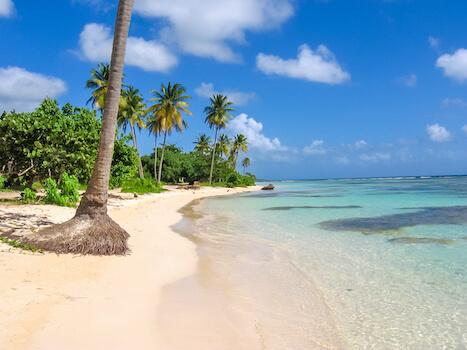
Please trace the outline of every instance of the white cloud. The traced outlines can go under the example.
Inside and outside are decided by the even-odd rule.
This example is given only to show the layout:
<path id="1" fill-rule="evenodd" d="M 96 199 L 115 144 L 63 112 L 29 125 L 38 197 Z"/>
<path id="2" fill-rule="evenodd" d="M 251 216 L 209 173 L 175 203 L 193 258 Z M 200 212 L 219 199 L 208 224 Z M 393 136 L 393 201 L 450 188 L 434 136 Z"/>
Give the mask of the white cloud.
<path id="1" fill-rule="evenodd" d="M 357 149 L 361 149 L 366 147 L 367 143 L 367 142 L 363 140 L 358 140 L 360 141 L 355 142 L 354 147 Z"/>
<path id="2" fill-rule="evenodd" d="M 371 155 L 365 154 L 361 154 L 359 157 L 361 160 L 370 162 L 374 162 L 374 163 L 378 162 L 382 160 L 390 160 L 391 156 L 389 153 L 382 153 L 378 152 Z"/>
<path id="3" fill-rule="evenodd" d="M 344 165 L 348 165 L 350 162 L 348 158 L 344 156 L 338 156 L 340 157 L 335 157 L 334 160 L 337 164 Z"/>
<path id="4" fill-rule="evenodd" d="M 145 17 L 162 18 L 166 20 L 166 24 L 160 31 L 161 38 L 167 42 L 177 44 L 184 52 L 202 57 L 210 57 L 223 62 L 237 62 L 241 60 L 240 56 L 232 50 L 227 41 L 242 44 L 246 42 L 245 37 L 246 31 L 255 31 L 268 30 L 277 28 L 294 14 L 292 0 L 179 0 L 175 1 L 153 0 L 137 0 L 134 6 L 134 11 L 140 15 Z"/>
<path id="5" fill-rule="evenodd" d="M 258 68 L 266 74 L 274 74 L 316 82 L 332 84 L 340 84 L 350 80 L 350 73 L 343 71 L 332 52 L 325 46 L 321 45 L 314 51 L 310 49 L 308 45 L 304 44 L 298 48 L 298 54 L 297 59 L 289 59 L 285 60 L 277 56 L 260 53 L 257 57 L 256 62 Z"/>
<path id="6" fill-rule="evenodd" d="M 431 48 L 435 50 L 439 50 L 440 42 L 440 40 L 431 36 L 430 35 L 428 39 L 430 47 Z"/>
<path id="7" fill-rule="evenodd" d="M 451 106 L 460 107 L 465 107 L 467 106 L 467 102 L 466 102 L 459 98 L 446 98 L 442 101 L 442 105 L 445 107 L 453 107 Z"/>
<path id="8" fill-rule="evenodd" d="M 176 56 L 171 53 L 165 46 L 155 41 L 147 41 L 142 38 L 132 37 L 128 37 L 125 60 L 125 64 L 135 66 L 147 71 L 153 71 L 166 72 L 178 64 L 178 60 Z M 94 23 L 86 24 L 80 35 L 81 56 L 88 60 L 95 62 L 110 61 L 113 39 L 110 28 L 100 24 Z"/>
<path id="9" fill-rule="evenodd" d="M 464 125 L 462 128 L 463 131 L 467 133 L 467 125 Z"/>
<path id="10" fill-rule="evenodd" d="M 322 140 L 314 140 L 310 146 L 305 146 L 303 150 L 304 153 L 313 155 L 320 154 L 320 155 L 325 154 L 327 153 L 323 146 L 324 141 Z"/>
<path id="11" fill-rule="evenodd" d="M 413 74 L 410 75 L 401 77 L 395 80 L 399 82 L 409 87 L 415 87 L 417 84 L 417 76 Z"/>
<path id="12" fill-rule="evenodd" d="M 0 17 L 8 17 L 12 15 L 14 11 L 14 4 L 12 0 L 0 0 Z"/>
<path id="13" fill-rule="evenodd" d="M 46 97 L 54 98 L 66 92 L 67 88 L 65 82 L 58 78 L 47 76 L 37 73 L 29 72 L 23 68 L 10 66 L 6 68 L 0 68 L 0 114 L 5 110 L 9 112 L 14 109 L 18 112 L 28 112 L 32 111 L 39 106 L 40 102 Z"/>
<path id="14" fill-rule="evenodd" d="M 428 134 L 429 134 L 431 140 L 435 142 L 445 142 L 450 140 L 451 139 L 451 135 L 449 131 L 444 127 L 439 125 L 440 124 L 435 124 L 433 125 L 428 125 L 426 129 Z"/>
<path id="15" fill-rule="evenodd" d="M 202 82 L 198 88 L 195 88 L 195 92 L 198 96 L 203 97 L 209 98 L 217 94 L 221 94 L 227 96 L 227 100 L 234 103 L 234 105 L 247 105 L 250 101 L 255 99 L 257 95 L 253 92 L 249 93 L 228 90 L 222 91 L 218 91 L 214 89 L 214 85 L 211 83 L 206 83 Z"/>
<path id="16" fill-rule="evenodd" d="M 262 132 L 263 126 L 261 122 L 257 122 L 252 118 L 248 118 L 248 114 L 241 113 L 227 124 L 227 131 L 232 134 L 242 134 L 246 136 L 248 142 L 250 147 L 259 149 L 261 151 L 270 151 L 279 150 L 284 151 L 289 148 L 282 146 L 278 138 L 271 139 L 263 135 Z"/>
<path id="17" fill-rule="evenodd" d="M 462 82 L 467 79 L 467 49 L 461 48 L 456 51 L 453 55 L 445 54 L 439 57 L 436 63 L 436 67 L 443 68 L 444 70 L 444 75 Z"/>

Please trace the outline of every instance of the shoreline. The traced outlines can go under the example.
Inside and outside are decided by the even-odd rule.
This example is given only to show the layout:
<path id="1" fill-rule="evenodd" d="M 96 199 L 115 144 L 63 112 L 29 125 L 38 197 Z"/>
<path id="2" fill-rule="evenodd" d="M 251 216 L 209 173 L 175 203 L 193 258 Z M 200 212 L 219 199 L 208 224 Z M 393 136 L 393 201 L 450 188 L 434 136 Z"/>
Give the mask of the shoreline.
<path id="1" fill-rule="evenodd" d="M 165 348 L 156 326 L 162 290 L 166 286 L 196 272 L 198 258 L 195 244 L 171 230 L 171 226 L 180 221 L 183 215 L 178 211 L 194 199 L 259 190 L 260 186 L 246 188 L 202 188 L 196 191 L 174 190 L 158 194 L 141 196 L 136 199 L 109 199 L 109 215 L 130 233 L 129 244 L 132 252 L 125 256 L 114 256 L 106 257 L 28 253 L 7 251 L 10 247 L 4 244 L 0 245 L 0 266 L 2 270 L 0 292 L 2 303 L 0 310 L 0 348 L 11 349 L 100 349 L 104 348 L 123 349 L 142 349 Z M 72 218 L 76 209 L 42 205 L 0 206 L 0 213 L 4 220 L 19 214 L 25 225 L 36 226 L 42 222 L 60 222 Z M 36 217 L 36 222 L 26 222 Z"/>

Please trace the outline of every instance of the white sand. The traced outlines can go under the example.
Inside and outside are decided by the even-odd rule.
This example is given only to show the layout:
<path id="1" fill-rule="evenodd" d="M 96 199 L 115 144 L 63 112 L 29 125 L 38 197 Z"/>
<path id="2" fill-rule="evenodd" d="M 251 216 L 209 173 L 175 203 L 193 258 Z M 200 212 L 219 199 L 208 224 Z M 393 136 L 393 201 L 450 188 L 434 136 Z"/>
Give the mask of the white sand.
<path id="1" fill-rule="evenodd" d="M 254 326 L 236 313 L 203 309 L 202 303 L 189 310 L 177 310 L 182 316 L 184 312 L 198 313 L 199 324 L 186 324 L 181 316 L 179 323 L 167 326 L 163 321 L 163 312 L 160 304 L 163 287 L 192 275 L 197 267 L 196 247 L 193 243 L 173 232 L 169 227 L 181 219 L 181 214 L 176 211 L 196 198 L 242 192 L 246 189 L 229 189 L 204 188 L 196 191 L 174 191 L 124 200 L 110 200 L 109 215 L 131 234 L 129 242 L 132 253 L 126 256 L 100 257 L 88 256 L 22 253 L 5 244 L 0 244 L 0 349 L 176 349 L 262 349 L 260 339 L 256 336 Z M 0 228 L 22 224 L 28 227 L 36 227 L 42 223 L 37 220 L 61 222 L 74 216 L 74 209 L 40 205 L 25 206 L 0 206 L 0 214 L 7 219 L 0 223 Z M 14 215 L 8 214 L 21 214 L 20 218 Z M 228 310 L 224 307 L 218 310 Z"/>

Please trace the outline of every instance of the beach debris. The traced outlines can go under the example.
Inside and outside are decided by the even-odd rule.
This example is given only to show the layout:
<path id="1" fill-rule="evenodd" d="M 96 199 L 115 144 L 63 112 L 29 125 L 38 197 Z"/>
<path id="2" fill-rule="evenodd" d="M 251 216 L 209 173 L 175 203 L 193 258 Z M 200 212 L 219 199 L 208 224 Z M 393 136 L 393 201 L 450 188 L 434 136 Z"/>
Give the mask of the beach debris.
<path id="1" fill-rule="evenodd" d="M 275 188 L 273 184 L 270 183 L 269 185 L 263 187 L 262 190 L 274 190 L 274 188 Z"/>

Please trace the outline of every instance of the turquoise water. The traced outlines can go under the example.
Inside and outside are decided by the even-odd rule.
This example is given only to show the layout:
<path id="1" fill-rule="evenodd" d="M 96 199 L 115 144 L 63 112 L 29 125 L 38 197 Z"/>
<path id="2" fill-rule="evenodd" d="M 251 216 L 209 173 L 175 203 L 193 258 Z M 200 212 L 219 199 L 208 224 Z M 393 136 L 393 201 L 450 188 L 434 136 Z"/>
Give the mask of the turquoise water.
<path id="1" fill-rule="evenodd" d="M 193 208 L 201 217 L 190 223 L 190 234 L 197 239 L 200 254 L 211 258 L 210 268 L 235 295 L 241 295 L 234 306 L 248 310 L 267 349 L 347 348 L 352 349 L 467 349 L 467 177 L 422 178 L 311 181 L 275 183 L 276 190 L 205 199 Z"/>

